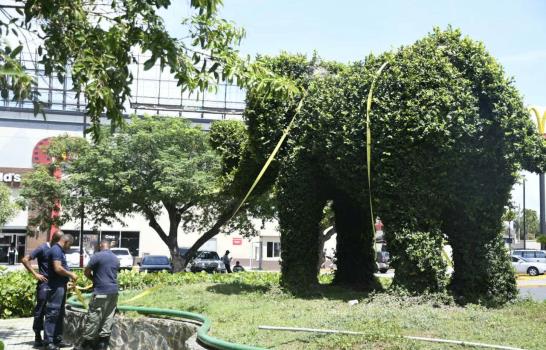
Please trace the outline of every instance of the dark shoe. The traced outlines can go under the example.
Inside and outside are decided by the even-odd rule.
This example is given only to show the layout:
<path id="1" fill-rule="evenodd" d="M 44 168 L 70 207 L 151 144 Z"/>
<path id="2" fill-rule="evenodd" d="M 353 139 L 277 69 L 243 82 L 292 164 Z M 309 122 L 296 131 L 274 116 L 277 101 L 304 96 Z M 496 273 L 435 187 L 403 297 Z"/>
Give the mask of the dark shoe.
<path id="1" fill-rule="evenodd" d="M 33 348 L 42 348 L 44 346 L 44 342 L 43 341 L 40 333 L 36 333 L 35 335 L 35 339 L 33 344 Z"/>
<path id="2" fill-rule="evenodd" d="M 73 350 L 94 350 L 94 342 L 89 340 L 85 340 L 80 344 L 75 346 Z"/>
<path id="3" fill-rule="evenodd" d="M 59 347 L 54 344 L 50 343 L 49 344 L 48 343 L 44 349 L 47 350 L 59 350 Z"/>
<path id="4" fill-rule="evenodd" d="M 53 344 L 59 348 L 68 348 L 73 347 L 73 344 L 68 342 L 66 342 L 63 340 L 59 341 L 61 342 L 55 342 L 57 343 Z"/>
<path id="5" fill-rule="evenodd" d="M 100 337 L 96 348 L 94 349 L 99 350 L 107 350 L 109 345 L 110 337 Z"/>

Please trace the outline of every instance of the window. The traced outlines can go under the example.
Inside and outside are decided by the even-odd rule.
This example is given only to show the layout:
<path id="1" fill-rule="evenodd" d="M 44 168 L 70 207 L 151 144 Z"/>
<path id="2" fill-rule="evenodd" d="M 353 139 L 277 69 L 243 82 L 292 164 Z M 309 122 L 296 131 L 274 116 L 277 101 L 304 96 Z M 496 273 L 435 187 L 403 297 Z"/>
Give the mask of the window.
<path id="1" fill-rule="evenodd" d="M 167 257 L 161 256 L 147 256 L 143 258 L 142 264 L 145 265 L 169 265 L 169 261 Z"/>
<path id="2" fill-rule="evenodd" d="M 280 257 L 281 248 L 280 246 L 280 242 L 267 242 L 267 252 L 266 256 L 269 258 Z"/>
<path id="3" fill-rule="evenodd" d="M 130 254 L 128 250 L 122 249 L 111 249 L 112 252 L 117 256 L 130 256 Z"/>
<path id="4" fill-rule="evenodd" d="M 546 258 L 546 253 L 542 251 L 539 251 L 535 253 L 535 257 L 538 258 L 542 258 L 542 259 Z"/>
<path id="5" fill-rule="evenodd" d="M 513 256 L 512 258 L 512 262 L 518 262 L 519 260 L 519 258 Z"/>
<path id="6" fill-rule="evenodd" d="M 525 258 L 534 258 L 535 256 L 535 252 L 531 251 L 524 251 L 522 255 Z"/>
<path id="7" fill-rule="evenodd" d="M 126 231 L 122 231 L 121 234 L 120 244 L 122 248 L 128 248 L 132 256 L 138 256 L 139 254 L 140 232 Z"/>
<path id="8" fill-rule="evenodd" d="M 197 257 L 198 259 L 207 260 L 221 260 L 216 252 L 204 251 L 203 251 L 199 253 Z"/>

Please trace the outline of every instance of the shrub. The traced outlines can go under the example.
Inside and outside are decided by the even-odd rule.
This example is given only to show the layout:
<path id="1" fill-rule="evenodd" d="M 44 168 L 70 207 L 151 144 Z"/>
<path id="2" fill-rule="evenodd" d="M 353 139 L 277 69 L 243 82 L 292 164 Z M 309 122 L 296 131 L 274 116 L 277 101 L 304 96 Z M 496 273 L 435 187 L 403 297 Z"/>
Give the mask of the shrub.
<path id="1" fill-rule="evenodd" d="M 32 276 L 25 271 L 18 271 L 0 274 L 0 318 L 17 317 L 30 316 L 34 305 L 34 296 L 36 288 L 36 282 Z"/>
<path id="2" fill-rule="evenodd" d="M 159 285 L 180 285 L 200 283 L 222 283 L 245 284 L 264 287 L 268 288 L 279 285 L 280 274 L 267 272 L 261 273 L 254 273 L 250 272 L 227 274 L 187 273 L 184 272 L 172 274 L 164 272 L 158 273 L 140 273 L 136 271 L 121 271 L 118 275 L 118 282 L 121 290 L 139 289 L 151 287 Z M 36 282 L 32 276 L 25 271 L 18 271 L 7 273 L 0 273 L 0 318 L 21 317 L 26 317 L 31 316 L 35 300 Z M 89 285 L 90 281 L 85 278 L 81 270 L 74 271 L 79 277 L 77 285 L 81 287 Z"/>
<path id="3" fill-rule="evenodd" d="M 4 350 L 4 344 L 0 339 L 0 350 Z"/>

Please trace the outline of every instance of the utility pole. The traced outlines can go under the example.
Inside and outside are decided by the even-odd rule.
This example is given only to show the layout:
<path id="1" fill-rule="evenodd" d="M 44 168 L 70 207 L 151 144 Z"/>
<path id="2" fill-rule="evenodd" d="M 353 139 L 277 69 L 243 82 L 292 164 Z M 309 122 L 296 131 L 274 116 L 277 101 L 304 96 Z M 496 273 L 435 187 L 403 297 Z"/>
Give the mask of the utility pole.
<path id="1" fill-rule="evenodd" d="M 539 174 L 540 212 L 540 233 L 545 236 L 546 233 L 546 227 L 545 190 L 545 173 Z M 529 110 L 536 118 L 538 132 L 546 139 L 546 110 L 543 110 L 543 113 L 541 117 L 539 110 L 539 107 L 531 107 Z"/>
<path id="2" fill-rule="evenodd" d="M 546 235 L 546 212 L 544 202 L 545 201 L 544 194 L 544 174 L 540 174 L 538 178 L 538 180 L 540 184 L 540 234 L 545 235 Z"/>
<path id="3" fill-rule="evenodd" d="M 526 179 L 527 178 L 523 177 L 523 249 L 526 249 L 527 232 L 526 221 L 526 189 L 525 185 Z"/>
<path id="4" fill-rule="evenodd" d="M 84 221 L 84 213 L 85 215 L 83 201 L 82 201 L 81 205 L 80 214 L 80 225 L 79 242 L 80 258 L 79 265 L 82 269 L 84 266 L 84 256 L 83 243 Z M 83 116 L 83 137 L 85 140 L 86 136 L 86 130 L 87 118 L 85 113 Z M 81 190 L 82 200 L 83 200 L 83 187 Z"/>

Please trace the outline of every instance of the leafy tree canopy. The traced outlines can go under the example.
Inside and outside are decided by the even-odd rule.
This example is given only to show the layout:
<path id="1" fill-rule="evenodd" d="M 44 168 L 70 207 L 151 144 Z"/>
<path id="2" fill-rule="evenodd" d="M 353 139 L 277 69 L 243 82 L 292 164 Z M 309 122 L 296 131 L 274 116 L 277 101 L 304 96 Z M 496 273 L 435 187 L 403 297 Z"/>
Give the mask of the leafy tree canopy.
<path id="1" fill-rule="evenodd" d="M 103 115 L 110 119 L 113 128 L 122 124 L 125 103 L 131 94 L 130 85 L 133 77 L 127 66 L 135 61 L 138 52 L 151 56 L 143 65 L 146 70 L 158 63 L 161 70 L 168 69 L 174 76 L 182 90 L 199 91 L 214 89 L 218 81 L 225 81 L 245 87 L 253 87 L 267 93 L 289 97 L 298 92 L 289 79 L 277 77 L 261 65 L 240 57 L 237 47 L 246 32 L 217 15 L 223 0 L 190 0 L 191 14 L 180 21 L 186 32 L 183 38 L 177 38 L 168 33 L 158 10 L 170 8 L 171 0 L 110 0 L 104 1 L 86 0 L 82 1 L 16 0 L 14 5 L 0 6 L 0 37 L 18 37 L 17 48 L 3 46 L 0 50 L 0 88 L 3 97 L 8 97 L 10 91 L 13 99 L 38 101 L 33 82 L 15 59 L 26 44 L 30 41 L 37 42 L 37 53 L 47 75 L 55 75 L 62 82 L 70 72 L 74 91 L 78 94 L 83 94 L 87 101 L 86 112 L 92 122 L 90 129 L 96 139 L 100 133 L 99 118 Z"/>
<path id="2" fill-rule="evenodd" d="M 236 122 L 220 122 L 212 127 L 215 132 L 205 133 L 199 128 L 191 126 L 190 122 L 181 118 L 135 117 L 115 134 L 103 128 L 99 143 L 90 144 L 81 138 L 60 137 L 53 140 L 47 151 L 54 161 L 50 168 L 41 167 L 25 178 L 22 194 L 28 204 L 42 209 L 36 215 L 34 224 L 44 230 L 53 224 L 61 225 L 69 219 L 80 216 L 81 204 L 85 207 L 85 219 L 94 224 L 118 222 L 125 223 L 135 213 L 143 215 L 151 226 L 170 249 L 177 270 L 181 269 L 190 256 L 180 257 L 178 250 L 178 229 L 204 233 L 193 246 L 190 253 L 194 253 L 206 241 L 222 231 L 228 233 L 236 230 L 243 235 L 252 235 L 257 232 L 252 217 L 269 218 L 273 216 L 274 208 L 267 193 L 246 207 L 232 219 L 233 209 L 237 199 L 227 189 L 230 183 L 228 175 L 222 175 L 222 166 L 233 161 L 237 150 L 233 149 L 227 160 L 225 150 L 216 151 L 210 146 L 211 137 L 220 138 L 221 130 L 230 130 L 233 126 L 240 131 L 244 131 L 244 125 Z M 66 172 L 60 182 L 53 177 L 50 170 L 60 166 Z M 62 214 L 52 219 L 51 212 L 58 209 L 59 203 L 62 203 Z M 161 225 L 159 217 L 167 213 L 169 225 Z M 241 133 L 241 141 L 244 142 L 245 133 Z"/>
<path id="3" fill-rule="evenodd" d="M 17 213 L 18 207 L 15 203 L 11 201 L 10 196 L 10 189 L 4 184 L 0 182 L 0 225 L 3 225 L 9 220 Z"/>

